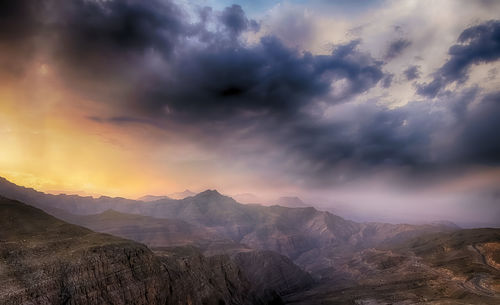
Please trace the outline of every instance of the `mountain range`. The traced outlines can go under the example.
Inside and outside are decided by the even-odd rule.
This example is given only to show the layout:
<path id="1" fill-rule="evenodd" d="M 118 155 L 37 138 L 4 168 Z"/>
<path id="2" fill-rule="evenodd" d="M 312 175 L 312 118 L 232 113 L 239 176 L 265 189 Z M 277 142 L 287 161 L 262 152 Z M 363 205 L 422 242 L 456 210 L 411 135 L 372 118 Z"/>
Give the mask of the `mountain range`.
<path id="1" fill-rule="evenodd" d="M 256 204 L 242 204 L 214 190 L 209 190 L 182 199 L 162 198 L 152 201 L 146 201 L 104 197 L 95 198 L 72 195 L 53 195 L 22 187 L 1 178 L 0 183 L 0 195 L 11 199 L 10 204 L 2 205 L 2 211 L 14 205 L 12 200 L 20 200 L 16 204 L 45 214 L 39 217 L 58 224 L 65 222 L 81 235 L 83 230 L 101 242 L 102 236 L 144 249 L 152 261 L 159 261 L 170 275 L 171 271 L 188 283 L 192 281 L 204 287 L 213 287 L 218 293 L 207 292 L 207 299 L 225 302 L 220 304 L 269 304 L 273 303 L 308 304 L 404 304 L 497 304 L 500 300 L 500 229 L 463 230 L 449 222 L 421 225 L 354 222 L 311 207 L 264 206 Z M 31 243 L 42 244 L 46 242 L 44 228 L 28 226 L 29 219 L 22 220 L 23 213 L 17 213 L 18 223 L 7 225 L 7 231 L 19 228 L 33 231 Z M 155 298 L 171 300 L 204 299 L 184 291 L 176 296 L 153 293 Z M 9 237 L 9 242 L 19 254 L 24 250 L 20 237 Z M 4 251 L 8 268 L 17 270 L 17 262 Z M 197 261 L 186 269 L 178 270 L 178 261 Z M 154 284 L 165 285 L 165 274 L 155 274 Z M 222 263 L 222 269 L 212 270 L 214 259 Z M 0 281 L 14 281 L 5 272 Z M 61 238 L 60 246 L 65 248 L 66 238 Z M 218 286 L 224 286 L 236 289 L 227 291 Z M 69 242 L 66 249 L 72 249 L 74 242 Z M 63 263 L 72 268 L 71 259 Z M 5 287 L 0 296 L 4 296 L 9 289 Z M 113 235 L 100 235 L 89 230 Z M 230 277 L 219 275 L 229 271 Z M 31 298 L 24 294 L 19 300 Z M 19 267 L 21 275 L 25 267 Z M 29 286 L 25 280 L 21 286 Z M 35 254 L 28 252 L 27 258 Z M 197 271 L 188 269 L 195 266 Z M 113 304 L 121 304 L 121 299 Z M 73 298 L 78 296 L 68 293 Z"/>
<path id="2" fill-rule="evenodd" d="M 197 194 L 187 189 L 182 192 L 178 192 L 170 193 L 166 195 L 146 195 L 139 198 L 136 200 L 148 202 L 165 199 L 184 199 L 184 198 L 196 195 Z"/>

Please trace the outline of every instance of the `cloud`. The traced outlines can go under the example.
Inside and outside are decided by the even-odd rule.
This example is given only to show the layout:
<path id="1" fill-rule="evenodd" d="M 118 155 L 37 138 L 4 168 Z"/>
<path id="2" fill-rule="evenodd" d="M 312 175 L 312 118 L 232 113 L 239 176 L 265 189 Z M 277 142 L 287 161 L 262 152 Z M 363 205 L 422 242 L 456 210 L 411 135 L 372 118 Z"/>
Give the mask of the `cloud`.
<path id="1" fill-rule="evenodd" d="M 258 27 L 256 22 L 248 19 L 240 6 L 236 5 L 226 8 L 218 14 L 218 21 L 227 30 L 209 29 L 207 22 L 212 11 L 206 9 L 200 11 L 200 23 L 188 23 L 184 14 L 176 5 L 167 1 L 94 1 L 73 0 L 61 2 L 49 1 L 45 5 L 46 10 L 39 10 L 39 16 L 27 14 L 37 10 L 32 1 L 25 1 L 21 9 L 11 9 L 9 13 L 13 20 L 33 19 L 40 20 L 40 27 L 28 29 L 46 42 L 44 55 L 68 86 L 93 99 L 103 99 L 115 104 L 125 104 L 136 111 L 156 114 L 168 109 L 170 116 L 180 115 L 182 120 L 202 114 L 208 118 L 224 111 L 229 111 L 226 115 L 249 111 L 287 114 L 298 111 L 313 98 L 326 95 L 332 82 L 342 82 L 333 96 L 325 98 L 335 102 L 365 91 L 376 85 L 383 75 L 381 68 L 382 63 L 357 50 L 358 41 L 338 46 L 331 55 L 315 56 L 308 53 L 301 54 L 296 50 L 286 46 L 274 36 L 266 36 L 253 46 L 234 39 L 246 31 L 254 31 Z M 20 30 L 25 26 L 18 23 Z"/>
<path id="2" fill-rule="evenodd" d="M 409 66 L 403 73 L 408 81 L 410 81 L 419 78 L 420 76 L 419 66 L 415 65 L 411 65 L 413 66 Z"/>
<path id="3" fill-rule="evenodd" d="M 426 97 L 395 107 L 379 103 L 379 97 L 365 95 L 374 88 L 388 89 L 391 85 L 394 75 L 384 72 L 384 63 L 360 48 L 361 41 L 357 39 L 335 45 L 331 52 L 319 55 L 297 50 L 270 33 L 252 42 L 245 40 L 245 33 L 258 30 L 258 23 L 248 18 L 240 5 L 233 5 L 220 11 L 204 8 L 199 11 L 199 20 L 193 21 L 176 5 L 168 1 L 91 1 L 87 0 L 47 1 L 39 8 L 40 3 L 26 0 L 4 5 L 2 24 L 11 28 L 0 28 L 1 47 L 12 61 L 21 64 L 28 60 L 15 55 L 43 56 L 65 86 L 99 105 L 99 110 L 106 109 L 105 113 L 87 113 L 88 120 L 119 126 L 143 124 L 185 137 L 231 157 L 257 159 L 268 150 L 280 151 L 280 157 L 263 161 L 288 171 L 317 183 L 325 177 L 331 178 L 338 167 L 344 166 L 355 173 L 357 168 L 395 167 L 419 169 L 463 166 L 496 163 L 499 139 L 490 131 L 499 129 L 496 118 L 499 114 L 497 94 L 480 95 L 480 88 L 462 88 L 454 92 L 442 92 L 443 87 L 452 82 L 463 82 L 471 65 L 499 59 L 499 21 L 492 21 L 467 29 L 459 36 L 458 43 L 449 49 L 450 58 L 437 71 L 433 81 L 416 89 Z M 399 39 L 391 43 L 386 53 L 385 60 L 396 58 L 412 43 L 409 39 Z M 410 65 L 404 74 L 409 81 L 419 76 L 419 66 Z M 439 101 L 425 98 L 439 96 Z M 1 66 L 4 73 L 12 71 Z"/>
<path id="4" fill-rule="evenodd" d="M 294 159 L 300 174 L 315 177 L 315 183 L 327 185 L 340 175 L 347 176 L 368 175 L 371 171 L 383 168 L 403 169 L 411 171 L 438 172 L 479 165 L 498 164 L 499 136 L 491 132 L 499 126 L 493 118 L 498 115 L 500 102 L 498 93 L 486 95 L 475 102 L 480 96 L 478 88 L 468 88 L 441 98 L 440 104 L 436 104 L 431 100 L 410 102 L 404 106 L 393 108 L 368 102 L 360 104 L 347 103 L 334 106 L 331 111 L 333 115 L 329 121 L 319 121 L 312 119 L 297 121 L 287 128 L 286 132 L 279 135 L 279 145 L 285 145 Z"/>
<path id="5" fill-rule="evenodd" d="M 389 88 L 391 86 L 394 76 L 394 74 L 385 74 L 387 75 L 383 78 L 382 83 L 382 87 L 385 88 Z"/>
<path id="6" fill-rule="evenodd" d="M 455 82 L 462 85 L 468 78 L 468 71 L 470 66 L 482 63 L 492 62 L 500 59 L 500 21 L 492 20 L 479 25 L 473 26 L 466 29 L 459 36 L 456 44 L 450 47 L 448 52 L 449 58 L 443 66 L 435 73 L 434 78 L 430 83 L 421 84 L 418 88 L 417 93 L 425 96 L 434 97 L 447 85 Z"/>
<path id="7" fill-rule="evenodd" d="M 330 55 L 312 55 L 308 53 L 301 53 L 282 44 L 280 40 L 272 36 L 266 36 L 261 39 L 259 43 L 249 46 L 242 44 L 212 44 L 204 48 L 185 49 L 170 65 L 170 73 L 151 80 L 150 85 L 142 94 L 136 105 L 144 112 L 153 115 L 164 114 L 165 119 L 183 124 L 236 121 L 244 128 L 246 123 L 253 124 L 253 120 L 289 120 L 314 107 L 316 102 L 337 103 L 368 90 L 376 85 L 384 75 L 381 69 L 381 64 L 370 56 L 357 50 L 358 41 L 337 46 Z M 335 90 L 331 89 L 332 82 L 342 84 Z"/>
<path id="8" fill-rule="evenodd" d="M 39 29 L 43 22 L 40 18 L 39 13 L 44 10 L 44 6 L 42 2 L 36 1 L 21 1 L 2 1 L 0 4 L 0 71 L 4 71 L 13 76 L 22 76 L 27 63 L 24 59 L 33 58 L 36 54 L 36 42 Z"/>
<path id="9" fill-rule="evenodd" d="M 77 95 L 90 100 L 100 101 L 104 104 L 122 104 L 134 99 L 134 92 L 139 83 L 154 71 L 150 67 L 165 68 L 157 62 L 167 62 L 182 39 L 189 36 L 191 28 L 185 23 L 184 13 L 175 5 L 168 1 L 90 1 L 82 0 L 60 1 L 53 0 L 41 1 L 19 0 L 16 5 L 8 5 L 2 12 L 7 16 L 4 20 L 12 20 L 4 30 L 14 37 L 7 43 L 0 43 L 0 59 L 13 68 L 0 69 L 0 74 L 9 77 L 22 77 L 33 73 L 33 68 L 43 65 L 49 68 L 53 77 L 57 77 L 65 88 Z"/>
<path id="10" fill-rule="evenodd" d="M 230 7 L 226 7 L 223 11 L 220 17 L 221 21 L 231 33 L 235 37 L 239 36 L 243 32 L 250 28 L 254 31 L 259 31 L 259 24 L 255 20 L 251 20 L 247 19 L 246 15 L 241 6 L 234 4 Z"/>
<path id="11" fill-rule="evenodd" d="M 461 156 L 463 160 L 480 164 L 500 164 L 500 137 L 496 131 L 500 129 L 500 122 L 498 119 L 500 115 L 500 92 L 495 92 L 487 95 L 466 114 L 463 128 L 459 137 L 458 146 L 462 149 Z"/>
<path id="12" fill-rule="evenodd" d="M 387 49 L 386 53 L 384 57 L 386 60 L 390 60 L 397 57 L 398 56 L 403 53 L 403 51 L 411 45 L 411 41 L 404 39 L 401 38 L 391 42 Z"/>

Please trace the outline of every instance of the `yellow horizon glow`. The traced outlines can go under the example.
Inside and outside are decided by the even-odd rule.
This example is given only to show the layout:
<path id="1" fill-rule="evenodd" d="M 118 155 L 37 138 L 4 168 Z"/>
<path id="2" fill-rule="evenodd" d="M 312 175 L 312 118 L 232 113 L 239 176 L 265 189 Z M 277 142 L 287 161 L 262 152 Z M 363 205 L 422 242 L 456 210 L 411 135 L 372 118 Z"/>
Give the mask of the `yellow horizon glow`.
<path id="1" fill-rule="evenodd" d="M 57 83 L 50 75 L 50 70 L 45 65 L 43 70 L 37 71 L 21 80 L 6 80 L 0 83 L 0 176 L 16 184 L 48 193 L 61 193 L 97 196 L 103 195 L 136 198 L 147 194 L 162 195 L 187 189 L 198 191 L 215 188 L 222 192 L 243 192 L 254 191 L 258 185 L 264 183 L 260 177 L 249 176 L 245 173 L 226 164 L 221 167 L 210 152 L 198 147 L 195 142 L 183 142 L 182 135 L 177 139 L 169 140 L 164 132 L 153 127 L 135 125 L 131 126 L 100 123 L 90 120 L 88 116 L 96 113 L 103 117 L 110 116 L 103 102 L 88 101 L 76 96 Z"/>
<path id="2" fill-rule="evenodd" d="M 172 191 L 180 186 L 164 177 L 155 177 L 146 164 L 141 164 L 136 153 L 125 146 L 127 139 L 120 143 L 113 143 L 105 134 L 113 130 L 99 130 L 96 123 L 90 121 L 77 109 L 68 108 L 63 101 L 76 98 L 65 93 L 52 83 L 30 79 L 28 83 L 31 90 L 6 82 L 0 88 L 0 139 L 2 143 L 0 151 L 0 175 L 14 183 L 46 192 L 64 192 L 97 195 L 122 196 L 133 197 L 143 195 L 145 191 Z"/>

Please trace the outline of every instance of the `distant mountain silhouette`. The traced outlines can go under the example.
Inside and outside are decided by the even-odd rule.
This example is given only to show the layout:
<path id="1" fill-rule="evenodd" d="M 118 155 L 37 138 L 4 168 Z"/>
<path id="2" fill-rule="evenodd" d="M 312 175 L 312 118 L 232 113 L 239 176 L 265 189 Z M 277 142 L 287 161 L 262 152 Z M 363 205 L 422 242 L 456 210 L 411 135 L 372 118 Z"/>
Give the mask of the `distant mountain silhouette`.
<path id="1" fill-rule="evenodd" d="M 275 203 L 278 205 L 284 206 L 287 207 L 307 207 L 307 206 L 300 198 L 295 196 L 290 196 L 292 197 L 281 197 L 277 199 Z"/>
<path id="2" fill-rule="evenodd" d="M 182 192 L 177 192 L 168 194 L 167 197 L 174 199 L 184 199 L 184 198 L 196 195 L 197 194 L 187 189 Z"/>
<path id="3" fill-rule="evenodd" d="M 146 195 L 138 198 L 137 200 L 147 202 L 168 199 L 184 199 L 184 198 L 196 195 L 196 193 L 192 192 L 191 191 L 186 189 L 185 191 L 181 192 L 171 193 L 167 195 Z"/>
<path id="4" fill-rule="evenodd" d="M 251 193 L 241 193 L 239 194 L 233 195 L 232 198 L 239 202 L 244 203 L 262 204 L 263 200 L 257 196 Z"/>
<path id="5" fill-rule="evenodd" d="M 137 200 L 141 201 L 148 202 L 159 200 L 166 199 L 173 199 L 168 196 L 164 195 L 165 196 L 148 195 L 144 195 L 146 196 L 139 197 Z"/>

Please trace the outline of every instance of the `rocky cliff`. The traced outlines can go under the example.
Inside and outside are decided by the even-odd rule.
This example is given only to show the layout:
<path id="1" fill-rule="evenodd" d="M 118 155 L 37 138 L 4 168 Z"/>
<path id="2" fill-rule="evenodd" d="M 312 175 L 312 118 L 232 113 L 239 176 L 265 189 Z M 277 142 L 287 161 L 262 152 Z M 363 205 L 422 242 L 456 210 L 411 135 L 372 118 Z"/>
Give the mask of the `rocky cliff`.
<path id="1" fill-rule="evenodd" d="M 96 233 L 90 230 L 66 223 L 45 213 L 40 210 L 16 201 L 0 198 L 0 304 L 201 304 L 265 304 L 251 293 L 253 287 L 235 263 L 225 257 L 221 257 L 208 259 L 202 256 L 189 256 L 181 258 L 167 255 L 158 257 L 144 245 L 105 234 Z"/>

